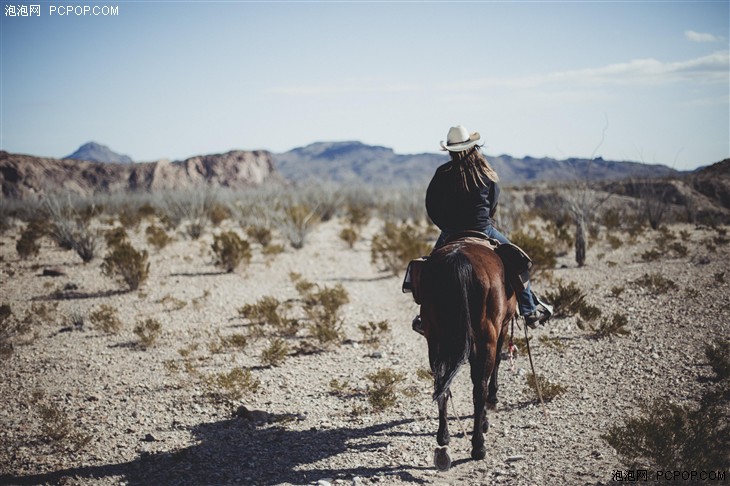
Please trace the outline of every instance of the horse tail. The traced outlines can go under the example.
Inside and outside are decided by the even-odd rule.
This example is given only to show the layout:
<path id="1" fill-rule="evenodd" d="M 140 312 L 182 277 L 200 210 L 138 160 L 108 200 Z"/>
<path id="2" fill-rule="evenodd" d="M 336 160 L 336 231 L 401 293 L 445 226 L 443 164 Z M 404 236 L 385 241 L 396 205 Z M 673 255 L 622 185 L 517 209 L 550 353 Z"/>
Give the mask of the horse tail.
<path id="1" fill-rule="evenodd" d="M 429 359 L 434 378 L 434 400 L 439 400 L 444 396 L 462 364 L 468 360 L 472 344 L 472 307 L 474 299 L 470 298 L 473 293 L 475 281 L 472 263 L 462 252 L 455 250 L 445 254 L 442 258 L 430 258 L 424 270 L 423 282 L 427 287 L 424 292 L 432 305 L 435 313 L 434 329 L 429 333 Z"/>

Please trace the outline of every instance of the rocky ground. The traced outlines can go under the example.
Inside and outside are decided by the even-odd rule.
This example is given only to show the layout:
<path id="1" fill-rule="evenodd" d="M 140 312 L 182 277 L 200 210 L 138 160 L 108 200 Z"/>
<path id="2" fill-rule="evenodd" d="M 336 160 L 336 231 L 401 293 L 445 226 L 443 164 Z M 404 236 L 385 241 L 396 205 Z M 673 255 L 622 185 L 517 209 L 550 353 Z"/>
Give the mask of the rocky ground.
<path id="1" fill-rule="evenodd" d="M 431 384 L 417 373 L 428 368 L 426 342 L 409 328 L 418 307 L 400 291 L 401 278 L 379 270 L 370 262 L 370 240 L 382 223 L 371 221 L 352 250 L 338 237 L 343 224 L 335 219 L 317 227 L 303 249 L 265 257 L 257 246 L 251 263 L 233 273 L 222 273 L 212 264 L 210 231 L 196 242 L 181 237 L 157 253 L 150 249 L 150 279 L 136 292 L 119 292 L 119 285 L 100 272 L 100 258 L 83 265 L 75 254 L 57 248 L 44 238 L 40 256 L 20 261 L 15 250 L 19 226 L 0 236 L 0 303 L 10 304 L 15 319 L 31 314 L 32 332 L 13 338 L 14 352 L 0 363 L 0 484 L 526 484 L 606 484 L 623 465 L 600 435 L 656 400 L 685 403 L 698 397 L 702 378 L 712 375 L 704 356 L 704 345 L 729 334 L 730 281 L 729 244 L 710 243 L 718 231 L 686 225 L 669 227 L 689 251 L 684 257 L 672 251 L 648 262 L 640 257 L 661 234 L 649 231 L 613 250 L 604 233 L 589 250 L 587 267 L 577 268 L 568 254 L 560 258 L 556 269 L 535 282 L 538 293 L 556 289 L 558 280 L 576 283 L 606 319 L 621 313 L 628 318 L 629 335 L 602 337 L 578 328 L 575 317 L 557 319 L 530 333 L 537 372 L 566 391 L 547 403 L 547 417 L 526 382 L 529 363 L 524 352 L 517 355 L 513 366 L 503 361 L 498 407 L 489 413 L 488 454 L 484 461 L 469 460 L 470 445 L 455 418 L 451 420 L 453 467 L 441 473 L 433 467 L 437 411 L 431 399 Z M 343 285 L 350 297 L 342 312 L 345 341 L 322 352 L 291 354 L 280 366 L 262 366 L 261 353 L 271 342 L 265 337 L 240 348 L 221 345 L 222 339 L 249 330 L 237 309 L 270 294 L 282 300 L 298 297 L 289 273 L 323 286 Z M 402 374 L 395 405 L 376 412 L 367 401 L 368 376 L 384 368 Z M 211 397 L 211 378 L 235 369 L 248 369 L 261 386 L 234 400 Z M 73 315 L 87 316 L 103 304 L 112 305 L 123 323 L 120 331 L 108 334 L 88 323 L 74 327 Z M 452 387 L 455 406 L 467 431 L 471 428 L 471 386 L 467 369 L 463 368 Z M 149 317 L 162 324 L 162 334 L 152 347 L 142 349 L 132 328 Z M 677 289 L 650 291 L 634 282 L 645 274 L 660 274 L 676 283 Z M 366 343 L 358 326 L 387 320 L 389 331 L 379 335 L 379 348 Z M 304 327 L 289 341 L 294 350 L 308 334 Z M 132 236 L 134 245 L 146 248 L 142 228 Z M 62 277 L 42 276 L 44 268 L 60 268 Z M 343 386 L 334 391 L 332 379 Z"/>

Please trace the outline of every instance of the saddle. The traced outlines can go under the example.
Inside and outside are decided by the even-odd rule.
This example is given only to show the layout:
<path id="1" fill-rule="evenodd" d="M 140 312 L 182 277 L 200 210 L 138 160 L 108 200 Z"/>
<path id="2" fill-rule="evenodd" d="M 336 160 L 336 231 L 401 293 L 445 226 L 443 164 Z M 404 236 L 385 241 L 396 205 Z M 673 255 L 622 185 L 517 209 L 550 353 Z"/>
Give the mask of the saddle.
<path id="1" fill-rule="evenodd" d="M 524 291 L 529 281 L 529 271 L 532 266 L 532 261 L 526 253 L 519 247 L 511 243 L 507 244 L 501 244 L 497 240 L 488 237 L 483 233 L 476 231 L 466 231 L 452 235 L 446 239 L 444 246 L 459 243 L 481 244 L 493 250 L 501 258 L 505 272 L 505 286 L 511 286 L 515 292 Z M 430 256 L 423 256 L 409 262 L 407 267 L 402 286 L 402 292 L 406 293 L 411 292 L 416 303 L 421 305 L 420 275 L 424 264 Z"/>

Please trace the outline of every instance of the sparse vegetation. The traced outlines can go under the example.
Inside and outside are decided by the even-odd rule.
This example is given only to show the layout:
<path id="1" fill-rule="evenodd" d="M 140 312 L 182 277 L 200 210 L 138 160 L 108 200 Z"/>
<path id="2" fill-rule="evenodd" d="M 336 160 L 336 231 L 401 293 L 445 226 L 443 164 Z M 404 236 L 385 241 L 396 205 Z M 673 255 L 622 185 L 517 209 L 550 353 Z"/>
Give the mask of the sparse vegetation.
<path id="1" fill-rule="evenodd" d="M 92 437 L 89 435 L 81 432 L 65 412 L 55 404 L 49 402 L 43 398 L 42 391 L 34 394 L 30 401 L 35 411 L 41 420 L 41 430 L 44 438 L 64 450 L 70 450 L 77 451 L 85 447 L 90 441 Z"/>
<path id="2" fill-rule="evenodd" d="M 363 336 L 362 342 L 374 348 L 378 348 L 380 344 L 380 336 L 388 332 L 389 332 L 389 324 L 387 320 L 383 320 L 378 322 L 369 321 L 367 325 L 362 325 L 358 326 Z"/>
<path id="3" fill-rule="evenodd" d="M 23 231 L 16 244 L 16 250 L 20 258 L 24 260 L 36 255 L 39 253 L 40 247 L 38 240 L 43 234 L 43 231 L 40 225 L 40 222 L 30 222 Z"/>
<path id="4" fill-rule="evenodd" d="M 122 242 L 110 248 L 111 250 L 104 259 L 102 266 L 102 273 L 107 276 L 117 279 L 126 284 L 129 290 L 136 290 L 147 279 L 149 272 L 148 254 L 146 250 L 137 251 L 129 242 Z"/>
<path id="5" fill-rule="evenodd" d="M 228 272 L 233 272 L 243 262 L 248 263 L 251 258 L 250 244 L 246 240 L 242 240 L 235 231 L 227 231 L 215 236 L 212 248 L 215 258 L 215 264 Z"/>
<path id="6" fill-rule="evenodd" d="M 370 383 L 367 388 L 367 399 L 374 411 L 380 412 L 397 404 L 397 385 L 405 379 L 404 375 L 396 372 L 389 368 L 383 368 L 376 372 L 366 375 Z"/>
<path id="7" fill-rule="evenodd" d="M 289 354 L 289 347 L 283 339 L 279 338 L 275 338 L 270 341 L 269 346 L 262 352 L 261 361 L 264 366 L 277 366 L 283 363 Z"/>
<path id="8" fill-rule="evenodd" d="M 160 250 L 168 245 L 172 240 L 164 229 L 156 225 L 150 225 L 145 229 L 146 238 L 147 242 L 159 251 Z"/>
<path id="9" fill-rule="evenodd" d="M 383 270 L 392 272 L 394 276 L 403 273 L 409 261 L 430 253 L 432 244 L 429 232 L 420 227 L 407 223 L 397 224 L 389 221 L 385 223 L 382 233 L 377 234 L 372 238 L 371 253 L 371 262 Z"/>
<path id="10" fill-rule="evenodd" d="M 643 276 L 632 282 L 634 284 L 651 292 L 659 294 L 667 293 L 668 291 L 677 289 L 677 285 L 671 280 L 658 273 L 645 273 Z"/>
<path id="11" fill-rule="evenodd" d="M 527 233 L 520 231 L 516 231 L 511 234 L 510 239 L 512 243 L 518 246 L 527 253 L 533 262 L 533 268 L 530 270 L 532 275 L 538 276 L 543 272 L 555 267 L 557 260 L 556 254 L 553 248 L 553 245 L 538 235 L 533 236 Z"/>
<path id="12" fill-rule="evenodd" d="M 627 335 L 631 332 L 625 327 L 628 323 L 628 319 L 625 314 L 615 313 L 610 321 L 607 319 L 602 319 L 598 326 L 591 326 L 592 330 L 597 337 L 607 337 L 617 335 Z"/>
<path id="13" fill-rule="evenodd" d="M 260 386 L 260 381 L 253 376 L 251 370 L 237 367 L 228 372 L 222 372 L 208 377 L 205 381 L 210 396 L 218 401 L 233 402 L 240 400 L 247 395 L 256 393 Z"/>
<path id="14" fill-rule="evenodd" d="M 572 316 L 579 312 L 584 304 L 585 295 L 574 282 L 570 282 L 566 285 L 562 280 L 558 280 L 558 287 L 556 291 L 549 291 L 545 293 L 545 297 L 548 302 L 553 305 L 555 318 Z"/>
<path id="15" fill-rule="evenodd" d="M 342 240 L 347 244 L 349 248 L 353 248 L 355 244 L 359 237 L 358 233 L 356 229 L 352 227 L 347 227 L 342 229 L 339 235 Z"/>
<path id="16" fill-rule="evenodd" d="M 93 326 L 109 334 L 120 332 L 122 325 L 121 320 L 118 318 L 116 310 L 110 305 L 106 304 L 102 304 L 100 307 L 89 315 L 89 320 Z"/>
<path id="17" fill-rule="evenodd" d="M 730 381 L 728 373 L 730 369 L 730 344 L 725 340 L 705 348 L 706 356 L 716 374 L 714 382 L 706 386 L 697 404 L 682 405 L 657 399 L 642 410 L 640 415 L 625 419 L 622 424 L 613 426 L 601 437 L 616 450 L 626 466 L 654 471 L 684 470 L 689 471 L 723 471 L 727 468 L 730 445 L 730 423 L 727 404 L 730 399 Z"/>
<path id="18" fill-rule="evenodd" d="M 567 390 L 566 387 L 558 383 L 551 382 L 551 381 L 539 374 L 537 374 L 537 380 L 532 372 L 526 375 L 526 383 L 536 396 L 534 397 L 538 397 L 538 383 L 542 393 L 542 397 L 544 401 L 548 402 L 561 395 Z"/>
<path id="19" fill-rule="evenodd" d="M 161 333 L 161 324 L 157 319 L 149 318 L 141 322 L 140 322 L 135 326 L 134 331 L 135 335 L 137 335 L 139 339 L 139 346 L 143 349 L 147 349 L 155 344 Z"/>

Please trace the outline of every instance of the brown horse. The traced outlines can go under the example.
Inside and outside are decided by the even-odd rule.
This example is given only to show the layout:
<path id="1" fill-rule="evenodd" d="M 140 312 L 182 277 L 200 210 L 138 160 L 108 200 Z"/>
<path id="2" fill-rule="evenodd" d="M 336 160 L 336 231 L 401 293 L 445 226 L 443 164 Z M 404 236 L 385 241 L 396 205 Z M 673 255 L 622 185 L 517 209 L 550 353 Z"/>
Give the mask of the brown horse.
<path id="1" fill-rule="evenodd" d="M 449 386 L 463 363 L 469 360 L 473 387 L 474 421 L 471 457 L 478 460 L 487 456 L 483 438 L 489 426 L 486 414 L 487 404 L 497 403 L 497 377 L 501 349 L 510 321 L 516 313 L 516 296 L 509 286 L 505 286 L 504 268 L 501 260 L 491 248 L 473 239 L 460 239 L 434 250 L 422 269 L 421 277 L 422 295 L 421 316 L 428 345 L 430 366 L 434 376 L 434 400 L 438 402 L 439 418 L 437 441 L 440 446 L 447 446 L 450 439 L 447 421 L 447 403 L 450 395 Z M 448 453 L 443 449 L 449 462 Z"/>

